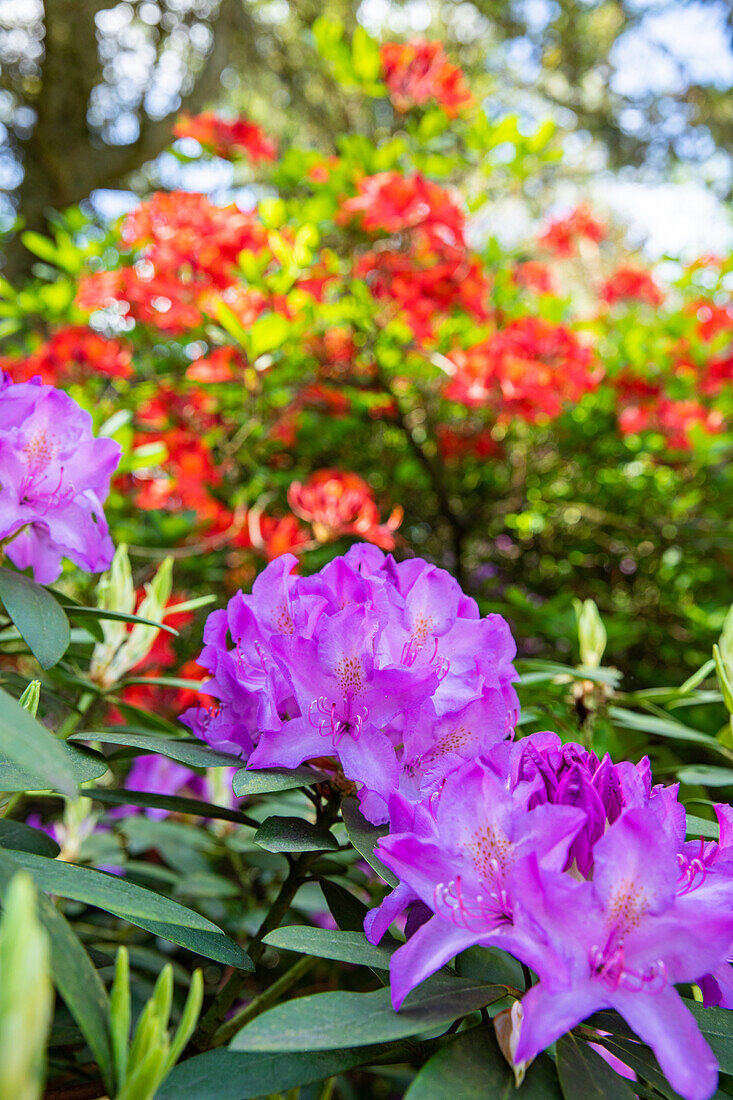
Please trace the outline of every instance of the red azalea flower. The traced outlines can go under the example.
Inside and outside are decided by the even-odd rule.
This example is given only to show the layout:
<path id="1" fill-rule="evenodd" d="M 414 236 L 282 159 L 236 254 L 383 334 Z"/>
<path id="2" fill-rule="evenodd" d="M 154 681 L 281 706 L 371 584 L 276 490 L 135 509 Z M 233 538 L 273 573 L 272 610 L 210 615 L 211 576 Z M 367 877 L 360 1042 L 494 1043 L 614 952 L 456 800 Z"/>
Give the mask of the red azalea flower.
<path id="1" fill-rule="evenodd" d="M 44 343 L 23 359 L 4 359 L 2 365 L 18 383 L 39 375 L 45 384 L 59 386 L 88 379 L 96 375 L 127 378 L 133 374 L 131 349 L 119 340 L 106 338 L 83 325 L 74 325 L 59 329 Z"/>
<path id="2" fill-rule="evenodd" d="M 664 300 L 664 294 L 649 271 L 629 265 L 622 265 L 604 282 L 599 291 L 599 298 L 611 305 L 620 301 L 631 300 L 641 301 L 653 306 L 659 306 Z"/>
<path id="3" fill-rule="evenodd" d="M 465 350 L 455 350 L 449 357 L 457 369 L 445 389 L 446 398 L 470 406 L 493 405 L 504 417 L 515 415 L 530 422 L 558 416 L 566 402 L 578 402 L 583 394 L 595 388 L 602 377 L 590 349 L 582 345 L 568 328 L 534 317 L 525 317 L 512 322 L 482 342 Z"/>
<path id="4" fill-rule="evenodd" d="M 547 265 L 538 261 L 530 260 L 517 264 L 513 272 L 513 279 L 516 284 L 526 288 L 537 294 L 555 294 L 556 290 L 552 273 Z"/>
<path id="5" fill-rule="evenodd" d="M 477 429 L 470 425 L 457 428 L 446 425 L 437 425 L 436 430 L 436 440 L 439 453 L 444 462 L 453 464 L 461 462 L 469 457 L 482 460 L 502 454 L 502 449 L 492 436 L 489 429 Z"/>
<path id="6" fill-rule="evenodd" d="M 552 252 L 559 258 L 566 258 L 575 254 L 578 238 L 584 238 L 600 244 L 607 236 L 606 227 L 595 218 L 587 205 L 581 203 L 568 216 L 552 220 L 538 237 L 538 243 Z"/>
<path id="7" fill-rule="evenodd" d="M 388 88 L 392 103 L 400 113 L 433 100 L 438 103 L 449 117 L 454 118 L 462 110 L 473 104 L 474 100 L 466 84 L 462 70 L 449 62 L 440 42 L 415 38 L 405 43 L 385 43 L 380 50 L 383 79 Z"/>
<path id="8" fill-rule="evenodd" d="M 698 382 L 699 392 L 705 395 L 716 396 L 729 386 L 733 386 L 733 353 L 712 359 L 706 365 Z"/>
<path id="9" fill-rule="evenodd" d="M 230 121 L 210 110 L 193 116 L 187 113 L 181 115 L 173 130 L 174 136 L 178 138 L 192 138 L 215 155 L 225 159 L 244 154 L 253 162 L 274 161 L 277 155 L 277 148 L 274 142 L 266 136 L 259 126 L 242 116 Z"/>
<path id="10" fill-rule="evenodd" d="M 627 373 L 618 377 L 614 382 L 617 392 L 617 411 L 619 427 L 623 435 L 638 434 L 644 431 L 654 431 L 664 436 L 670 449 L 689 451 L 692 447 L 691 431 L 696 427 L 708 434 L 716 434 L 723 430 L 724 421 L 721 413 L 707 408 L 695 400 L 677 400 L 669 398 L 658 383 L 650 382 Z"/>
<path id="11" fill-rule="evenodd" d="M 380 234 L 411 233 L 437 250 L 459 248 L 465 248 L 464 232 L 465 216 L 450 192 L 417 173 L 407 177 L 398 172 L 384 172 L 365 177 L 357 181 L 357 195 L 344 201 L 337 219 L 342 225 L 355 219 L 365 232 Z"/>
<path id="12" fill-rule="evenodd" d="M 393 533 L 401 524 L 403 511 L 399 506 L 394 508 L 386 524 L 379 525 L 379 514 L 372 490 L 364 480 L 353 472 L 345 472 L 334 469 L 323 469 L 312 474 L 306 483 L 292 482 L 288 491 L 288 503 L 295 514 L 310 524 L 316 539 L 324 544 L 346 534 L 354 534 L 387 550 L 395 548 Z"/>
<path id="13" fill-rule="evenodd" d="M 202 383 L 217 383 L 231 381 L 240 376 L 246 364 L 244 357 L 237 348 L 228 345 L 214 348 L 205 356 L 200 357 L 193 361 L 186 371 L 186 376 L 189 380 Z"/>
<path id="14" fill-rule="evenodd" d="M 696 316 L 698 323 L 697 329 L 702 340 L 711 341 L 721 332 L 733 333 L 733 303 L 728 303 L 722 307 L 708 300 L 701 299 L 690 307 Z"/>

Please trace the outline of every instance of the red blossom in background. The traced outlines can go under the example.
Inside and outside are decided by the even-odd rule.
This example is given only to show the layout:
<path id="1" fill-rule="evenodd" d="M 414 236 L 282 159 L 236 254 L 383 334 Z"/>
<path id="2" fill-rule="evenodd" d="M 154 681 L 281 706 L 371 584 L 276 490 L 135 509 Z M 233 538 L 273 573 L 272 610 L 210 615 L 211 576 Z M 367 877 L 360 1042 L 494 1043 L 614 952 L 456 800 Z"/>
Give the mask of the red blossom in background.
<path id="1" fill-rule="evenodd" d="M 349 533 L 388 550 L 396 545 L 394 533 L 401 524 L 403 511 L 398 505 L 393 509 L 386 524 L 379 524 L 379 515 L 372 488 L 356 473 L 324 468 L 312 474 L 305 483 L 292 482 L 288 491 L 288 502 L 293 512 L 311 525 L 317 541 L 325 543 Z"/>
<path id="2" fill-rule="evenodd" d="M 446 398 L 472 407 L 491 406 L 504 418 L 515 416 L 532 423 L 541 417 L 557 417 L 566 403 L 578 401 L 584 394 L 596 388 L 602 374 L 590 349 L 582 345 L 568 328 L 534 317 L 526 317 L 514 321 L 485 340 L 465 350 L 457 349 L 448 356 L 457 369 L 444 390 Z"/>
<path id="3" fill-rule="evenodd" d="M 568 216 L 552 220 L 538 237 L 538 243 L 559 258 L 567 258 L 575 254 L 578 240 L 583 238 L 598 244 L 607 237 L 607 228 L 594 217 L 589 207 L 585 204 L 580 204 Z"/>
<path id="4" fill-rule="evenodd" d="M 397 111 L 404 112 L 433 100 L 440 105 L 449 117 L 454 118 L 462 110 L 472 105 L 474 100 L 465 80 L 462 70 L 449 62 L 440 42 L 414 38 L 405 43 L 387 43 L 381 46 L 382 77 L 389 91 L 391 100 Z"/>
<path id="5" fill-rule="evenodd" d="M 129 378 L 133 373 L 131 349 L 121 341 L 114 339 L 107 339 L 83 325 L 74 325 L 59 329 L 44 343 L 24 359 L 0 359 L 0 369 L 7 369 L 15 382 L 22 382 L 39 375 L 44 384 L 57 386 L 80 381 L 99 375 L 110 377 Z"/>
<path id="6" fill-rule="evenodd" d="M 710 341 L 721 333 L 733 333 L 733 304 L 728 303 L 722 307 L 708 300 L 702 299 L 691 307 L 698 321 L 698 332 L 702 339 Z"/>
<path id="7" fill-rule="evenodd" d="M 614 304 L 620 301 L 633 300 L 644 302 L 653 306 L 661 305 L 664 300 L 664 294 L 651 273 L 647 270 L 630 265 L 621 265 L 603 284 L 599 291 L 599 298 L 610 305 Z"/>
<path id="8" fill-rule="evenodd" d="M 529 260 L 516 265 L 513 271 L 513 279 L 516 284 L 539 294 L 556 294 L 556 289 L 552 273 L 547 265 L 539 261 Z"/>
<path id="9" fill-rule="evenodd" d="M 723 430 L 724 420 L 722 413 L 707 408 L 695 400 L 674 400 L 667 395 L 659 384 L 624 373 L 615 380 L 617 395 L 617 412 L 620 431 L 625 435 L 653 431 L 663 435 L 669 448 L 673 450 L 689 451 L 692 446 L 691 432 L 695 427 L 707 434 L 717 434 Z"/>
<path id="10" fill-rule="evenodd" d="M 439 454 L 444 462 L 451 464 L 457 464 L 468 458 L 474 458 L 482 460 L 502 454 L 502 448 L 493 438 L 489 429 L 485 428 L 479 428 L 469 425 L 454 428 L 447 425 L 437 425 L 436 430 L 436 440 Z"/>
<path id="11" fill-rule="evenodd" d="M 241 377 L 245 364 L 245 360 L 242 354 L 238 349 L 231 346 L 213 348 L 206 356 L 199 357 L 193 361 L 186 371 L 186 377 L 191 381 L 202 383 L 218 383 L 232 381 Z"/>
<path id="12" fill-rule="evenodd" d="M 122 314 L 166 332 L 179 333 L 198 326 L 203 320 L 201 305 L 205 295 L 213 290 L 221 291 L 237 280 L 237 256 L 244 250 L 259 251 L 267 244 L 266 231 L 254 214 L 241 212 L 236 206 L 218 207 L 202 194 L 177 191 L 171 193 L 157 192 L 125 217 L 120 230 L 123 243 L 130 249 L 141 250 L 133 266 L 90 274 L 81 279 L 76 301 L 79 308 L 91 311 L 114 306 Z"/>
<path id="13" fill-rule="evenodd" d="M 266 136 L 259 126 L 242 116 L 234 120 L 228 120 L 211 111 L 207 111 L 194 116 L 187 113 L 182 114 L 174 128 L 173 133 L 176 138 L 192 138 L 216 156 L 227 159 L 233 156 L 245 154 L 252 162 L 273 161 L 277 158 L 277 148 L 274 142 Z"/>
<path id="14" fill-rule="evenodd" d="M 465 248 L 464 232 L 465 215 L 450 192 L 416 172 L 411 176 L 405 176 L 398 172 L 383 172 L 357 180 L 357 195 L 344 201 L 337 219 L 343 225 L 355 219 L 364 231 L 377 234 L 416 233 L 433 248 L 440 250 L 446 248 Z"/>

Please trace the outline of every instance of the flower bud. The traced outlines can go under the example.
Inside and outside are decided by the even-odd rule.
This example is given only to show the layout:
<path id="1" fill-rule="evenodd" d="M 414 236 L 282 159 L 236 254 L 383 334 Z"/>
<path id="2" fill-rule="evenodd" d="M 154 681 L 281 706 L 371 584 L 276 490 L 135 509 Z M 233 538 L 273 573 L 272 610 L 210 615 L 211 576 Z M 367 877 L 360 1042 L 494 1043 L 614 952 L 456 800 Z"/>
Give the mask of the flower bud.
<path id="1" fill-rule="evenodd" d="M 607 633 L 595 602 L 590 599 L 583 601 L 575 600 L 574 604 L 577 620 L 581 666 L 588 668 L 596 668 L 600 667 L 607 640 Z"/>
<path id="2" fill-rule="evenodd" d="M 20 1100 L 37 1100 L 42 1095 L 45 1076 L 45 1048 L 52 1017 L 53 989 L 50 974 L 50 952 L 48 936 L 37 918 L 35 885 L 25 872 L 19 872 L 13 879 L 6 894 L 3 916 L 0 922 L 0 1096 Z"/>

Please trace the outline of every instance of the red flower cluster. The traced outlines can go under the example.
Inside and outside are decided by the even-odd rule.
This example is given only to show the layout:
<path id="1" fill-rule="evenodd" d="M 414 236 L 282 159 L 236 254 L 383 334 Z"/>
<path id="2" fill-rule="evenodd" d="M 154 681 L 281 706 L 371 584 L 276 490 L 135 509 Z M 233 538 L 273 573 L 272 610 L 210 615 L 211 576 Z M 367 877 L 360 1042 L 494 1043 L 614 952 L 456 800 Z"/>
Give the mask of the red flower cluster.
<path id="1" fill-rule="evenodd" d="M 252 511 L 248 515 L 248 524 L 246 530 L 246 539 L 243 537 L 237 540 L 238 545 L 251 547 L 263 554 L 269 561 L 287 552 L 297 555 L 312 542 L 310 535 L 293 514 L 282 517 L 274 517 L 264 514 L 259 515 Z"/>
<path id="2" fill-rule="evenodd" d="M 405 112 L 416 106 L 420 106 L 432 100 L 438 103 L 449 117 L 453 118 L 463 109 L 469 107 L 475 101 L 465 82 L 463 71 L 449 62 L 440 42 L 415 38 L 405 43 L 386 43 L 381 47 L 382 77 L 389 91 L 391 101 L 398 112 Z"/>
<path id="3" fill-rule="evenodd" d="M 617 393 L 617 412 L 620 431 L 625 435 L 654 431 L 664 436 L 669 449 L 689 451 L 692 447 L 691 430 L 697 427 L 708 434 L 718 434 L 723 428 L 724 422 L 722 413 L 707 408 L 695 400 L 674 400 L 663 391 L 661 385 L 628 375 L 621 375 L 615 382 Z"/>
<path id="4" fill-rule="evenodd" d="M 385 524 L 379 524 L 379 514 L 371 487 L 356 473 L 329 469 L 314 472 L 305 484 L 292 482 L 288 491 L 288 503 L 295 514 L 310 524 L 317 542 L 326 543 L 349 533 L 389 550 L 395 547 L 394 533 L 402 522 L 403 510 L 398 506 L 394 508 Z"/>
<path id="5" fill-rule="evenodd" d="M 575 335 L 564 326 L 556 325 L 538 317 L 526 317 L 514 321 L 482 342 L 465 350 L 455 350 L 449 357 L 457 369 L 443 392 L 448 399 L 473 407 L 490 404 L 504 417 L 517 416 L 529 422 L 558 416 L 567 402 L 575 402 L 598 385 L 601 375 L 590 349 L 580 344 Z"/>
<path id="6" fill-rule="evenodd" d="M 59 386 L 81 381 L 97 375 L 126 378 L 133 374 L 131 349 L 119 340 L 107 339 L 82 324 L 59 329 L 44 343 L 24 359 L 5 358 L 0 361 L 0 368 L 8 371 L 15 382 L 22 382 L 39 375 L 44 384 Z"/>
<path id="7" fill-rule="evenodd" d="M 538 294 L 556 294 L 556 289 L 552 273 L 547 265 L 539 261 L 529 260 L 516 265 L 513 272 L 513 279 L 516 284 Z"/>
<path id="8" fill-rule="evenodd" d="M 451 464 L 458 464 L 469 458 L 483 460 L 502 454 L 502 448 L 493 438 L 489 429 L 478 429 L 471 425 L 461 426 L 454 428 L 447 425 L 437 425 L 436 430 L 436 440 L 439 453 L 444 462 Z"/>
<path id="9" fill-rule="evenodd" d="M 567 258 L 575 254 L 578 239 L 583 238 L 599 243 L 604 240 L 607 234 L 606 227 L 595 218 L 587 204 L 580 204 L 568 216 L 552 220 L 538 238 L 538 243 L 550 251 L 558 258 Z"/>
<path id="10" fill-rule="evenodd" d="M 266 231 L 254 214 L 241 212 L 236 206 L 217 207 L 203 195 L 185 192 L 158 192 L 147 202 L 143 203 L 126 217 L 121 226 L 122 241 L 128 248 L 140 251 L 134 266 L 88 275 L 81 280 L 77 300 L 78 307 L 90 311 L 116 305 L 121 312 L 141 322 L 151 324 L 163 331 L 178 333 L 197 326 L 202 322 L 201 300 L 209 291 L 227 288 L 235 280 L 237 256 L 244 250 L 258 251 L 267 245 Z"/>
<path id="11" fill-rule="evenodd" d="M 652 306 L 659 306 L 664 300 L 664 294 L 649 271 L 629 264 L 620 266 L 603 284 L 599 291 L 599 298 L 611 305 L 620 301 L 631 300 L 645 302 Z"/>
<path id="12" fill-rule="evenodd" d="M 173 133 L 176 138 L 192 138 L 216 156 L 226 159 L 245 154 L 252 162 L 275 161 L 277 154 L 277 148 L 274 142 L 266 136 L 259 126 L 242 116 L 232 121 L 225 119 L 210 110 L 193 116 L 187 113 L 182 114 L 174 128 Z"/>
<path id="13" fill-rule="evenodd" d="M 240 351 L 231 345 L 213 348 L 207 356 L 201 356 L 194 360 L 186 371 L 186 377 L 191 381 L 202 383 L 218 383 L 231 381 L 241 377 L 245 364 L 245 360 Z"/>
<path id="14" fill-rule="evenodd" d="M 343 224 L 355 219 L 366 232 L 381 234 L 409 233 L 431 247 L 440 250 L 447 248 L 465 248 L 464 232 L 465 218 L 455 199 L 448 191 L 417 173 L 407 177 L 398 172 L 384 172 L 364 177 L 357 182 L 357 195 L 343 202 L 338 221 Z"/>
<path id="15" fill-rule="evenodd" d="M 717 305 L 711 301 L 703 299 L 692 306 L 698 322 L 698 332 L 702 339 L 709 341 L 713 340 L 720 333 L 733 333 L 733 303 L 728 303 L 724 305 Z"/>

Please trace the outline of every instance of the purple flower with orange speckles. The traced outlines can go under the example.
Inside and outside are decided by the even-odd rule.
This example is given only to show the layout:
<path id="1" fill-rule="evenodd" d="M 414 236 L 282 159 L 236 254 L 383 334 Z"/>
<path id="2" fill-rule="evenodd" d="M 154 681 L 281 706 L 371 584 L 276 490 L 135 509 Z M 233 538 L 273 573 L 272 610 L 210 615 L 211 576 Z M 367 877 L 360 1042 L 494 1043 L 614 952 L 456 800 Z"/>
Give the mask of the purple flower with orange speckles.
<path id="1" fill-rule="evenodd" d="M 65 393 L 36 381 L 14 384 L 5 377 L 0 382 L 0 542 L 5 542 L 5 554 L 20 569 L 31 567 L 37 582 L 52 583 L 60 575 L 62 558 L 66 557 L 92 573 L 108 568 L 114 552 L 102 506 L 121 455 L 119 443 L 92 435 L 92 418 Z"/>

